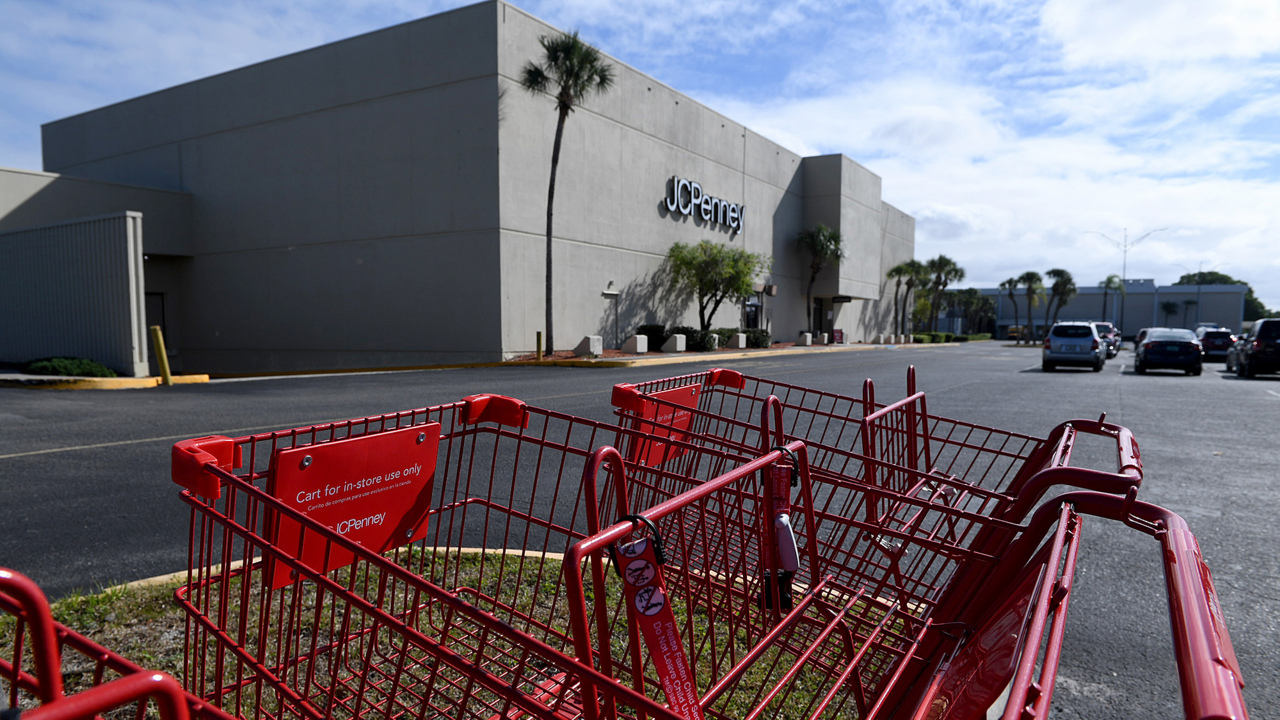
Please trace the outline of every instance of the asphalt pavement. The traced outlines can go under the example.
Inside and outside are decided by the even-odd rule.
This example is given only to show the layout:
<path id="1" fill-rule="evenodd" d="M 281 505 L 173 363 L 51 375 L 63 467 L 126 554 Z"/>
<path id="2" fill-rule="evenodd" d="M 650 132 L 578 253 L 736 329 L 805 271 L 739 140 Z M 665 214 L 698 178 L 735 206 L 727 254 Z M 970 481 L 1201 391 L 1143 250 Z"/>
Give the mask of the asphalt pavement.
<path id="1" fill-rule="evenodd" d="M 0 495 L 6 500 L 8 530 L 0 538 L 0 563 L 29 574 L 54 597 L 184 569 L 189 512 L 169 479 L 169 448 L 177 440 L 214 434 L 234 436 L 449 402 L 480 391 L 503 394 L 564 412 L 608 422 L 611 385 L 677 375 L 719 365 L 780 381 L 852 395 L 860 394 L 864 378 L 873 378 L 879 399 L 903 397 L 907 365 L 915 364 L 931 413 L 1040 436 L 1065 419 L 1099 417 L 1130 427 L 1141 446 L 1146 478 L 1139 498 L 1170 508 L 1188 520 L 1212 571 L 1246 683 L 1245 696 L 1254 718 L 1269 717 L 1280 704 L 1280 526 L 1274 520 L 1279 510 L 1280 455 L 1272 447 L 1280 418 L 1280 377 L 1239 380 L 1212 363 L 1199 378 L 1171 372 L 1132 373 L 1129 352 L 1123 352 L 1098 374 L 1083 369 L 1041 373 L 1038 350 L 987 342 L 947 347 L 913 347 L 806 355 L 798 353 L 683 365 L 619 368 L 508 367 L 257 379 L 140 390 L 70 391 L 0 388 Z M 1053 704 L 1058 718 L 1168 718 L 1182 715 L 1157 542 L 1118 523 L 1088 517 Z M 1084 442 L 1072 462 L 1106 468 L 1115 450 Z"/>

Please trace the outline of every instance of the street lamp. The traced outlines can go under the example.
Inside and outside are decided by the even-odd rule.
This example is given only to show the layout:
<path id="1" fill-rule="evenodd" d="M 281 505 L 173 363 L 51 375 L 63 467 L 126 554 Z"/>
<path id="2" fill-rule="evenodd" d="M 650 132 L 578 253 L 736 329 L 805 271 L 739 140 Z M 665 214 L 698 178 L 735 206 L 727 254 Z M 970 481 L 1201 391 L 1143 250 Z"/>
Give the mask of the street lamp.
<path id="1" fill-rule="evenodd" d="M 1196 276 L 1197 295 L 1196 298 L 1197 316 L 1196 321 L 1198 326 L 1201 320 L 1201 288 L 1203 277 L 1203 267 L 1204 261 L 1198 262 L 1198 268 L 1195 272 Z M 1210 268 L 1209 273 L 1214 271 L 1223 265 L 1220 263 Z M 1176 264 L 1191 274 L 1192 270 L 1185 265 Z M 1184 314 L 1184 323 L 1185 321 L 1185 312 Z"/>
<path id="2" fill-rule="evenodd" d="M 1148 232 L 1133 240 L 1129 240 L 1126 227 L 1124 231 L 1123 241 L 1118 241 L 1105 234 L 1098 231 L 1087 231 L 1088 233 L 1099 235 L 1115 245 L 1122 250 L 1122 285 L 1126 292 L 1122 294 L 1120 314 L 1120 321 L 1121 333 L 1123 333 L 1125 312 L 1125 308 L 1127 304 L 1127 251 L 1155 233 L 1167 230 L 1169 228 L 1159 228 Z"/>

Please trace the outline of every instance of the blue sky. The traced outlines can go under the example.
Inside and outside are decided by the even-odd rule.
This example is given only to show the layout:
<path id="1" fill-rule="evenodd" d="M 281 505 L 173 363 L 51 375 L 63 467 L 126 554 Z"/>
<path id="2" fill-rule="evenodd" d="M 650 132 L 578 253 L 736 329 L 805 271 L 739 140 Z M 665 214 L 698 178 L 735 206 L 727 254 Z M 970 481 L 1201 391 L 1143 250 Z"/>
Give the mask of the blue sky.
<path id="1" fill-rule="evenodd" d="M 967 285 L 989 286 L 1028 270 L 1068 269 L 1082 287 L 1121 271 L 1121 251 L 1098 233 L 1120 240 L 1159 229 L 1128 252 L 1128 275 L 1170 284 L 1188 269 L 1215 269 L 1249 282 L 1267 306 L 1280 310 L 1280 3 L 1275 0 L 907 0 L 896 2 L 709 0 L 567 0 L 518 2 L 519 6 L 560 28 L 573 29 L 608 53 L 801 154 L 843 152 L 883 177 L 884 199 L 917 218 L 917 258 L 945 253 L 967 269 Z M 441 0 L 219 0 L 0 0 L 0 166 L 41 170 L 39 124 L 187 81 L 470 3 Z"/>

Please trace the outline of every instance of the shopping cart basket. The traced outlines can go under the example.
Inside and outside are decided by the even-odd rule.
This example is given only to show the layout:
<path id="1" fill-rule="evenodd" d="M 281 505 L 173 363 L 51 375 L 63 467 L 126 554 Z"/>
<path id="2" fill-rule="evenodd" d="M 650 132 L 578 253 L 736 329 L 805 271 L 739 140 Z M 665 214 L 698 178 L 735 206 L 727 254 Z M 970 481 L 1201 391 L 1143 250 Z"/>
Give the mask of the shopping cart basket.
<path id="1" fill-rule="evenodd" d="M 165 673 L 146 670 L 54 620 L 45 596 L 30 579 L 12 570 L 0 569 L 0 637 L 12 637 L 12 650 L 0 660 L 0 681 L 9 709 L 0 714 L 8 720 L 17 720 L 19 713 L 27 720 L 88 720 L 96 716 L 140 718 L 150 710 L 164 720 L 234 720 L 230 716 L 185 692 L 177 681 Z"/>
<path id="2" fill-rule="evenodd" d="M 738 460 L 727 453 L 665 436 L 662 463 L 625 462 L 614 451 L 611 482 L 596 483 L 603 446 L 637 442 L 637 431 L 528 407 L 508 398 L 476 396 L 452 405 L 239 439 L 202 438 L 175 446 L 174 474 L 192 508 L 191 575 L 180 597 L 190 617 L 187 686 L 227 707 L 265 696 L 273 714 L 291 717 L 378 716 L 521 717 L 690 717 L 689 694 L 662 693 L 647 655 L 638 661 L 631 632 L 617 632 L 623 598 L 599 551 L 560 567 L 560 556 L 632 510 L 663 507 L 684 496 L 732 485 L 732 500 L 681 525 L 705 539 L 724 538 L 711 553 L 691 544 L 682 594 L 685 618 L 744 618 L 727 636 L 682 633 L 698 687 L 720 688 L 707 701 L 710 714 L 726 716 L 716 703 L 763 713 L 795 681 L 838 666 L 845 678 L 825 689 L 816 714 L 898 707 L 945 651 L 947 635 L 969 629 L 938 620 L 934 591 L 906 585 L 880 559 L 837 565 L 817 550 L 824 522 L 916 549 L 930 567 L 982 564 L 1024 608 L 1064 608 L 1069 522 L 1061 523 L 1053 559 L 1043 549 L 1017 553 L 1018 568 L 955 542 L 958 527 L 998 528 L 1022 536 L 1016 524 L 873 487 L 876 497 L 893 497 L 901 511 L 870 524 L 865 518 L 824 517 L 815 505 L 803 446 L 776 451 L 731 475 Z M 402 485 L 408 467 L 417 467 L 413 497 L 392 502 L 406 513 L 371 524 L 395 531 L 351 539 L 372 515 L 343 509 Z M 739 683 L 758 684 L 760 657 L 806 657 L 777 678 L 770 698 L 744 696 Z M 796 562 L 779 564 L 778 506 L 786 506 L 794 473 L 801 494 L 793 514 Z M 737 527 L 758 526 L 755 541 L 728 533 L 733 508 L 756 507 Z M 992 612 L 969 607 L 974 629 L 990 628 Z M 833 636 L 843 644 L 841 661 L 825 643 Z M 310 486 L 297 482 L 311 470 L 322 470 Z M 589 590 L 563 572 L 592 578 Z M 770 466 L 769 480 L 749 479 Z M 999 637 L 1029 637 L 1001 629 Z M 879 673 L 881 680 L 849 681 Z"/>

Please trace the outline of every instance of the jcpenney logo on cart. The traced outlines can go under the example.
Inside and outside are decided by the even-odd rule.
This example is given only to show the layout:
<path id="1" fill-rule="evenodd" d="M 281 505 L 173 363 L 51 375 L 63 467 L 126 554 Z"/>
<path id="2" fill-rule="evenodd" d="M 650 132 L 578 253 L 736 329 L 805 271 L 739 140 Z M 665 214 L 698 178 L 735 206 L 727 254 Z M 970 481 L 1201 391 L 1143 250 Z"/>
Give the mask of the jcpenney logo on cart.
<path id="1" fill-rule="evenodd" d="M 745 205 L 736 204 L 706 194 L 699 182 L 673 176 L 670 181 L 664 201 L 667 211 L 687 216 L 696 214 L 705 221 L 728 227 L 734 235 L 742 232 L 745 218 Z"/>

